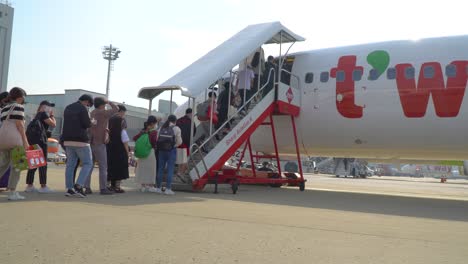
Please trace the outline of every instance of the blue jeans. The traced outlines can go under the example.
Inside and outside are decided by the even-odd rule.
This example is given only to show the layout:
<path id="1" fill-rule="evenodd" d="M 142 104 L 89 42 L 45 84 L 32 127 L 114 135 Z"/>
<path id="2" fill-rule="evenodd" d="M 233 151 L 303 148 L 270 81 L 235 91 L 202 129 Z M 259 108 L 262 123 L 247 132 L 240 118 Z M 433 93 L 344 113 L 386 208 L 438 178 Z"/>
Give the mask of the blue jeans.
<path id="1" fill-rule="evenodd" d="M 71 190 L 74 186 L 74 171 L 77 164 L 79 158 L 82 164 L 82 168 L 76 183 L 81 186 L 85 186 L 84 185 L 93 168 L 92 154 L 90 146 L 82 147 L 75 147 L 67 146 L 66 149 L 67 158 L 66 169 L 66 188 Z"/>
<path id="2" fill-rule="evenodd" d="M 161 188 L 163 178 L 164 170 L 167 164 L 166 188 L 167 189 L 171 189 L 172 180 L 174 171 L 174 167 L 176 159 L 176 150 L 175 148 L 169 151 L 159 151 L 158 158 L 159 161 L 158 166 L 158 171 L 156 179 L 156 183 L 158 188 Z"/>

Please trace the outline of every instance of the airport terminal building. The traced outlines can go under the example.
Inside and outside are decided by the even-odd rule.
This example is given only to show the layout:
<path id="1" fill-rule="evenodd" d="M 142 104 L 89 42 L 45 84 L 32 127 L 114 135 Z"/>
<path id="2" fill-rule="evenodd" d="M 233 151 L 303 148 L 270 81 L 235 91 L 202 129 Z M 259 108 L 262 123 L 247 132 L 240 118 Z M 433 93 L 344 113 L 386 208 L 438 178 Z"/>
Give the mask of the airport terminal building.
<path id="1" fill-rule="evenodd" d="M 106 95 L 90 91 L 79 89 L 65 90 L 64 94 L 44 94 L 28 95 L 26 100 L 25 111 L 27 123 L 34 118 L 41 101 L 46 100 L 56 104 L 55 109 L 55 116 L 57 123 L 57 127 L 52 132 L 52 136 L 58 139 L 62 133 L 63 119 L 63 113 L 66 106 L 77 101 L 80 96 L 84 94 L 89 94 L 95 97 L 104 97 Z M 143 126 L 143 124 L 146 120 L 148 115 L 148 108 L 139 107 L 123 104 L 127 108 L 126 119 L 128 128 L 127 129 L 130 139 L 139 132 Z M 154 115 L 163 118 L 169 113 L 160 108 L 159 111 L 152 111 L 152 115 Z M 160 102 L 160 106 L 164 106 L 165 104 Z"/>
<path id="2" fill-rule="evenodd" d="M 9 66 L 10 53 L 12 33 L 14 10 L 12 7 L 7 4 L 0 3 L 0 92 L 6 91 L 7 89 L 8 74 Z"/>

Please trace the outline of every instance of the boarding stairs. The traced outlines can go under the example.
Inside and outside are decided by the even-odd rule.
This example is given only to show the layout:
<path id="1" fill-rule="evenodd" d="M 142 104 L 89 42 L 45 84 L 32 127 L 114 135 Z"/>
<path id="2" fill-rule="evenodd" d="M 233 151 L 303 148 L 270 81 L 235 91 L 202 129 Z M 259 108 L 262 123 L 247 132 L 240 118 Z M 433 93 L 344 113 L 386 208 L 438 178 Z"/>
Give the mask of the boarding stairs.
<path id="1" fill-rule="evenodd" d="M 296 127 L 295 126 L 295 118 L 300 114 L 300 89 L 280 82 L 275 82 L 273 89 L 263 96 L 264 90 L 267 84 L 262 87 L 233 115 L 218 129 L 200 145 L 193 144 L 191 148 L 191 153 L 189 157 L 189 168 L 187 174 L 174 177 L 172 189 L 177 190 L 191 190 L 198 191 L 203 189 L 205 185 L 210 183 L 219 184 L 231 184 L 234 193 L 236 192 L 239 184 L 259 183 L 260 184 L 286 184 L 300 186 L 303 191 L 304 183 L 302 169 L 300 166 L 300 174 L 294 177 L 270 179 L 263 179 L 255 177 L 255 167 L 253 163 L 253 158 L 250 137 L 259 126 L 268 125 L 272 128 L 273 143 L 275 146 L 275 154 L 262 156 L 277 160 L 280 176 L 281 172 L 279 164 L 279 159 L 273 117 L 275 115 L 290 115 L 293 129 L 295 137 L 296 149 L 298 150 Z M 242 148 L 245 143 L 243 152 L 244 154 L 248 145 L 251 154 L 252 164 L 252 168 L 254 177 L 244 177 L 239 174 L 239 166 L 234 170 L 227 170 L 223 169 L 225 164 L 238 149 Z M 229 122 L 231 128 L 227 134 L 221 133 Z M 275 78 L 274 70 L 271 70 L 269 78 Z M 205 152 L 210 144 L 215 146 L 210 150 Z"/>
<path id="2" fill-rule="evenodd" d="M 152 100 L 165 91 L 171 92 L 178 90 L 184 96 L 188 97 L 192 107 L 198 102 L 202 94 L 206 94 L 207 88 L 227 73 L 232 71 L 235 67 L 255 53 L 260 52 L 263 45 L 274 44 L 279 44 L 279 60 L 277 72 L 266 79 L 273 81 L 273 89 L 264 95 L 263 91 L 266 87 L 256 84 L 258 91 L 236 114 L 229 117 L 227 122 L 223 124 L 202 143 L 190 146 L 191 152 L 189 159 L 189 172 L 185 175 L 173 177 L 173 189 L 202 190 L 207 183 L 227 183 L 231 185 L 253 183 L 260 183 L 271 184 L 270 179 L 261 179 L 256 176 L 254 163 L 251 155 L 253 177 L 241 174 L 238 165 L 236 169 L 228 172 L 224 166 L 226 161 L 244 144 L 244 153 L 247 148 L 252 152 L 251 136 L 259 126 L 267 125 L 271 127 L 271 131 L 275 148 L 274 155 L 278 165 L 278 174 L 282 175 L 279 163 L 277 140 L 275 135 L 274 115 L 289 115 L 291 119 L 299 165 L 300 161 L 295 123 L 295 119 L 300 113 L 301 94 L 300 81 L 297 76 L 292 77 L 291 68 L 283 68 L 283 63 L 292 45 L 297 42 L 306 40 L 278 22 L 271 22 L 248 26 L 160 85 L 144 87 L 138 92 L 139 98 L 149 99 L 149 113 L 152 108 Z M 297 184 L 303 187 L 302 167 L 300 165 L 300 176 L 289 175 L 287 179 L 280 178 L 275 180 L 274 184 Z M 225 129 L 228 121 L 232 123 L 230 132 L 226 135 L 219 133 Z M 283 74 L 289 74 L 295 83 L 282 79 Z M 208 153 L 202 152 L 208 148 L 209 141 L 213 141 L 214 146 Z M 284 44 L 290 44 L 289 48 L 283 50 Z"/>

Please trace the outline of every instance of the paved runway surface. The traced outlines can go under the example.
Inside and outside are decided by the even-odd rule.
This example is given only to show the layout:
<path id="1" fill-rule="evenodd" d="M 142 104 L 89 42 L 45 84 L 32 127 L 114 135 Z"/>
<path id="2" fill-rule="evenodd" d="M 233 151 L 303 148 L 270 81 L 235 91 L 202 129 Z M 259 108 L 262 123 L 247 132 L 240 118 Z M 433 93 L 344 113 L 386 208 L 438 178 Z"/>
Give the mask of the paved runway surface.
<path id="1" fill-rule="evenodd" d="M 255 186 L 242 186 L 237 195 L 232 195 L 229 188 L 223 188 L 221 194 L 203 193 L 178 193 L 173 197 L 138 192 L 128 187 L 128 193 L 110 196 L 92 195 L 85 199 L 67 198 L 63 195 L 63 169 L 51 169 L 50 186 L 59 192 L 52 194 L 25 194 L 28 199 L 21 202 L 6 202 L 6 193 L 0 193 L 0 209 L 3 217 L 0 223 L 0 263 L 61 263 L 287 263 L 468 263 L 468 182 L 463 180 L 441 184 L 433 180 L 418 180 L 406 178 L 337 179 L 329 176 L 310 175 L 306 192 L 300 192 L 295 188 L 274 188 Z M 132 179 L 125 184 L 132 187 Z"/>

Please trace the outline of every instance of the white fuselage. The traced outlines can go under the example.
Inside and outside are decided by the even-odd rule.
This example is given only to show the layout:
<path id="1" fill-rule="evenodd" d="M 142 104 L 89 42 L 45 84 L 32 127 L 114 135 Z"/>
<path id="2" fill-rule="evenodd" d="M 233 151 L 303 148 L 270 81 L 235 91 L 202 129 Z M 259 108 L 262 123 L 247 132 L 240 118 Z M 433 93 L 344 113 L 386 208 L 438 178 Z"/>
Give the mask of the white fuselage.
<path id="1" fill-rule="evenodd" d="M 399 159 L 468 160 L 468 102 L 465 94 L 468 60 L 468 36 L 461 36 L 414 41 L 399 41 L 313 51 L 290 55 L 294 58 L 292 72 L 300 78 L 301 102 L 301 112 L 297 120 L 301 154 L 316 156 L 353 157 L 368 158 Z M 280 154 L 296 154 L 290 118 L 284 116 L 276 116 L 275 120 Z M 257 129 L 253 136 L 252 144 L 255 150 L 270 153 L 274 151 L 271 137 L 265 136 L 270 133 L 270 127 L 265 126 Z M 313 74 L 313 81 L 306 84 L 306 76 Z"/>

